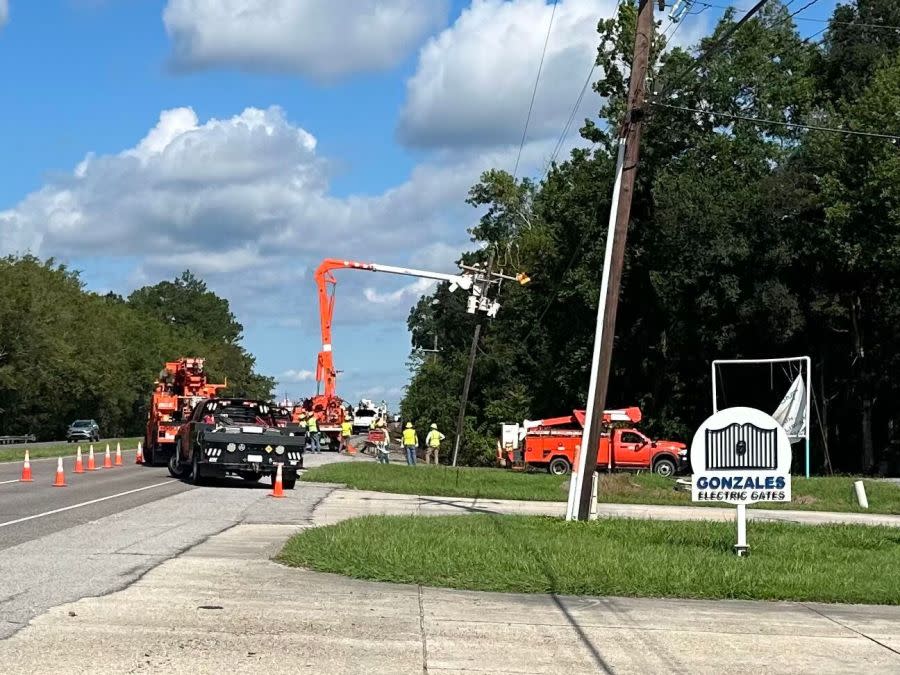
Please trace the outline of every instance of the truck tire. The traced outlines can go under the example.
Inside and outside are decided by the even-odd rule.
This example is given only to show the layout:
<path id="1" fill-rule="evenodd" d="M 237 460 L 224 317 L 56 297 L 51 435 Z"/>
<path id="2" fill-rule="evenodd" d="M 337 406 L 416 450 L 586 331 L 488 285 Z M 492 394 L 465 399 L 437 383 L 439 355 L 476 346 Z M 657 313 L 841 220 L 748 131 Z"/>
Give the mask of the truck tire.
<path id="1" fill-rule="evenodd" d="M 296 476 L 283 476 L 282 482 L 283 488 L 287 490 L 291 490 L 295 489 L 296 480 L 297 480 Z"/>
<path id="2" fill-rule="evenodd" d="M 189 479 L 192 485 L 199 486 L 205 484 L 205 479 L 202 475 L 199 460 L 200 452 L 196 450 L 193 453 Z"/>
<path id="3" fill-rule="evenodd" d="M 185 477 L 185 469 L 178 464 L 178 452 L 177 448 L 170 458 L 168 464 L 168 471 L 171 476 L 175 478 L 181 479 Z"/>
<path id="4" fill-rule="evenodd" d="M 262 474 L 257 472 L 242 472 L 238 475 L 244 480 L 251 483 L 256 483 L 260 481 L 262 477 Z"/>
<path id="5" fill-rule="evenodd" d="M 149 444 L 144 446 L 143 457 L 143 466 L 154 466 L 156 461 L 155 454 L 155 449 L 153 445 Z"/>
<path id="6" fill-rule="evenodd" d="M 568 460 L 563 457 L 554 457 L 548 465 L 548 472 L 552 475 L 565 475 L 569 474 L 571 470 L 571 466 Z"/>
<path id="7" fill-rule="evenodd" d="M 654 463 L 653 470 L 659 476 L 670 477 L 674 475 L 675 471 L 675 464 L 670 458 L 661 458 Z"/>

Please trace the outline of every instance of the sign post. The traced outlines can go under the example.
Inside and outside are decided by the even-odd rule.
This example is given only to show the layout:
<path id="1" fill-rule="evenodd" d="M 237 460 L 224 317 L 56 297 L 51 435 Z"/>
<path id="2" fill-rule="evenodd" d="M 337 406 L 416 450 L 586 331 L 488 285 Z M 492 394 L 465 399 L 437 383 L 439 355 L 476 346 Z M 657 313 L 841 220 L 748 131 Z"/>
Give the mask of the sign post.
<path id="1" fill-rule="evenodd" d="M 791 498 L 791 483 L 790 479 L 791 451 L 790 441 L 784 429 L 773 417 L 759 410 L 745 407 L 733 407 L 716 412 L 703 423 L 694 435 L 690 452 L 690 460 L 693 474 L 691 499 L 695 502 L 725 502 L 737 505 L 737 542 L 734 548 L 737 556 L 747 556 L 749 552 L 746 536 L 746 505 L 760 502 L 789 502 Z"/>

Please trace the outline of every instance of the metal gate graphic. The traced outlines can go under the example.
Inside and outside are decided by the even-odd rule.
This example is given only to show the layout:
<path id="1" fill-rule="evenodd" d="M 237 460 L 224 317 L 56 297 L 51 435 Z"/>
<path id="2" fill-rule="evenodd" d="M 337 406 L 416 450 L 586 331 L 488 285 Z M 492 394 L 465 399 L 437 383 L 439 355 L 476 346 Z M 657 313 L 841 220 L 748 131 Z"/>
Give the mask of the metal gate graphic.
<path id="1" fill-rule="evenodd" d="M 777 429 L 764 429 L 750 423 L 740 424 L 734 423 L 720 430 L 707 429 L 705 433 L 706 465 L 707 470 L 775 470 L 777 466 Z"/>

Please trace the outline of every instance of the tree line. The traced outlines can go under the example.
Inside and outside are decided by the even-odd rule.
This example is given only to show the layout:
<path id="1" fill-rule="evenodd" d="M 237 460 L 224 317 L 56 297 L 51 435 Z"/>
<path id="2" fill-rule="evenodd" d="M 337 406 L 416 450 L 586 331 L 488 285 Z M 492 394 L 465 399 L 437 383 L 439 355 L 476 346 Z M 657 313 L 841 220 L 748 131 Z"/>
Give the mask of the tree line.
<path id="1" fill-rule="evenodd" d="M 126 298 L 113 294 L 101 295 L 87 291 L 77 272 L 51 259 L 44 261 L 32 256 L 0 258 L 0 435 L 32 433 L 42 440 L 62 439 L 67 425 L 77 418 L 95 418 L 105 436 L 139 435 L 143 432 L 152 385 L 165 362 L 183 356 L 203 356 L 212 381 L 221 382 L 227 376 L 229 394 L 269 399 L 275 381 L 254 372 L 255 359 L 241 346 L 242 327 L 231 312 L 227 301 L 210 292 L 204 283 L 187 270 L 177 279 L 138 289 Z"/>
<path id="2" fill-rule="evenodd" d="M 801 36 L 784 5 L 772 2 L 724 43 L 718 40 L 739 18 L 729 9 L 695 52 L 669 47 L 658 30 L 653 44 L 643 138 L 628 239 L 608 401 L 610 406 L 641 405 L 648 433 L 690 441 L 693 431 L 710 412 L 710 364 L 713 359 L 811 355 L 813 470 L 898 471 L 900 408 L 900 154 L 897 139 L 821 131 L 810 126 L 900 136 L 900 29 L 900 5 L 894 0 L 862 0 L 836 8 L 818 42 Z M 461 457 L 470 464 L 489 462 L 501 423 L 557 415 L 585 405 L 615 161 L 615 145 L 625 106 L 636 21 L 635 4 L 623 1 L 616 17 L 598 23 L 597 80 L 592 87 L 600 100 L 597 120 L 586 120 L 580 134 L 592 143 L 561 162 L 552 162 L 542 180 L 517 179 L 499 168 L 485 172 L 467 200 L 484 214 L 470 231 L 476 249 L 460 256 L 466 263 L 485 262 L 492 253 L 505 270 L 526 270 L 534 280 L 527 288 L 508 283 L 500 289 L 501 313 L 485 324 L 478 350 Z M 411 380 L 401 406 L 406 419 L 434 419 L 453 430 L 475 318 L 465 313 L 465 298 L 443 286 L 414 306 L 407 323 L 412 333 Z M 774 398 L 770 413 L 791 382 L 786 373 L 765 371 L 726 380 L 730 405 Z M 427 355 L 417 349 L 432 347 L 436 338 L 440 353 Z"/>

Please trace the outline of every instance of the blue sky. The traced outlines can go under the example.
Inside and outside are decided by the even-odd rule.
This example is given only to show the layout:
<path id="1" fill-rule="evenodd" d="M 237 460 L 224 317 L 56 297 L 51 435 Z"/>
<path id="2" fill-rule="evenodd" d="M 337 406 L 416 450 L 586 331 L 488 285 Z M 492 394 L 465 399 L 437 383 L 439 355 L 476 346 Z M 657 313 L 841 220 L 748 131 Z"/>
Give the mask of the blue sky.
<path id="1" fill-rule="evenodd" d="M 8 22 L 0 27 L 0 79 L 3 95 L 0 141 L 0 254 L 28 251 L 61 259 L 81 270 L 89 289 L 122 292 L 170 278 L 189 266 L 229 301 L 245 328 L 245 344 L 257 357 L 260 370 L 281 379 L 279 390 L 295 396 L 309 394 L 318 343 L 315 292 L 310 272 L 323 257 L 337 257 L 450 271 L 477 214 L 462 203 L 467 189 L 483 169 L 512 168 L 551 9 L 545 0 L 266 0 L 0 0 L 0 24 L 8 1 Z M 350 400 L 367 395 L 397 403 L 406 380 L 409 343 L 404 319 L 422 288 L 412 280 L 350 273 L 340 275 L 334 344 L 341 393 Z M 556 10 L 542 82 L 523 155 L 524 173 L 538 174 L 549 157 L 593 56 L 595 21 L 612 13 L 615 0 L 561 0 Z M 687 20 L 677 39 L 691 45 L 722 12 L 712 9 Z M 821 0 L 800 16 L 827 18 L 835 2 Z M 599 103 L 588 95 L 578 117 L 591 115 Z M 802 34 L 817 32 L 823 24 L 803 22 Z M 281 13 L 277 20 L 260 12 L 263 6 Z M 235 7 L 248 11 L 236 20 Z"/>

